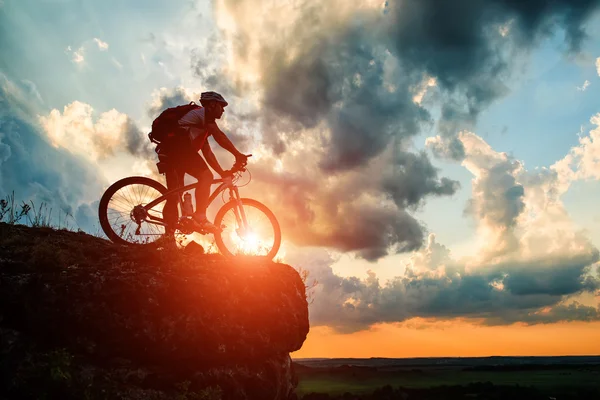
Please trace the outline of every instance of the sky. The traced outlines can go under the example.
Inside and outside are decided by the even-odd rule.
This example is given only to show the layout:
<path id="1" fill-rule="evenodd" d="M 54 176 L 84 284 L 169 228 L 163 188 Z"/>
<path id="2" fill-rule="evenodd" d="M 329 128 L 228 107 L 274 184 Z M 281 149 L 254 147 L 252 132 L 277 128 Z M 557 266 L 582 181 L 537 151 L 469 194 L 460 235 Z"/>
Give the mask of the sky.
<path id="1" fill-rule="evenodd" d="M 165 182 L 155 169 L 155 153 L 146 136 L 152 121 L 164 108 L 198 99 L 201 91 L 218 90 L 230 102 L 220 126 L 241 150 L 251 154 L 252 181 L 241 193 L 267 204 L 276 214 L 284 231 L 280 260 L 309 272 L 311 330 L 304 345 L 293 357 L 384 357 L 600 354 L 600 213 L 596 205 L 600 189 L 600 0 L 465 0 L 454 2 L 427 0 L 327 0 L 174 0 L 168 1 L 0 0 L 0 195 L 49 204 L 55 214 L 72 215 L 72 224 L 90 233 L 98 233 L 97 206 L 103 191 L 114 181 L 130 175 L 144 175 Z M 225 169 L 233 162 L 233 156 L 218 150 L 217 155 Z"/>

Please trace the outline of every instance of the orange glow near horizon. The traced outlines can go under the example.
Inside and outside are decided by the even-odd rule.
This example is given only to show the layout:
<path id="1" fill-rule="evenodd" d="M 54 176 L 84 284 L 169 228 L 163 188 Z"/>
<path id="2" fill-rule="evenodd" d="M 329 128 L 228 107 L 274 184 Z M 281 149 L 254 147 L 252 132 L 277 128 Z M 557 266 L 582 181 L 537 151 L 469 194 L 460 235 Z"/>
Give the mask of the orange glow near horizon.
<path id="1" fill-rule="evenodd" d="M 431 322 L 415 319 L 401 324 L 382 324 L 373 327 L 369 330 L 346 334 L 340 334 L 327 327 L 312 327 L 302 349 L 291 354 L 292 358 L 366 358 L 375 357 L 398 358 L 429 357 L 474 357 L 497 356 L 549 356 L 572 355 L 600 355 L 600 322 L 574 322 L 527 326 L 521 325 L 499 326 L 489 327 L 462 321 L 447 321 Z"/>

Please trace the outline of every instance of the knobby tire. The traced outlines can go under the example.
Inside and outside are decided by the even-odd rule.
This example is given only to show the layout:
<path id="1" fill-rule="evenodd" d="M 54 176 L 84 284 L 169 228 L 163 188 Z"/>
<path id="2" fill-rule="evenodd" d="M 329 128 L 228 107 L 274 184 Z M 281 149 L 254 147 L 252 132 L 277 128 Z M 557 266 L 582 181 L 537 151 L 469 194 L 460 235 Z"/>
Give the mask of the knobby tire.
<path id="1" fill-rule="evenodd" d="M 255 200 L 247 198 L 241 198 L 243 206 L 249 206 L 254 207 L 266 215 L 272 225 L 274 236 L 274 242 L 272 247 L 265 257 L 269 259 L 273 259 L 279 250 L 281 243 L 281 231 L 280 226 L 273 212 L 265 205 Z M 219 227 L 221 226 L 224 216 L 238 204 L 235 200 L 232 200 L 222 206 L 217 213 L 214 224 Z M 218 248 L 222 255 L 229 257 L 236 255 L 225 245 L 221 232 L 214 234 L 215 241 Z"/>
<path id="2" fill-rule="evenodd" d="M 104 193 L 99 204 L 99 216 L 100 224 L 104 232 L 113 243 L 129 245 L 142 246 L 150 245 L 154 242 L 146 243 L 133 243 L 122 238 L 114 231 L 108 219 L 108 205 L 113 195 L 119 190 L 127 186 L 136 184 L 149 186 L 155 189 L 163 195 L 168 191 L 161 183 L 146 177 L 127 177 L 112 184 Z"/>

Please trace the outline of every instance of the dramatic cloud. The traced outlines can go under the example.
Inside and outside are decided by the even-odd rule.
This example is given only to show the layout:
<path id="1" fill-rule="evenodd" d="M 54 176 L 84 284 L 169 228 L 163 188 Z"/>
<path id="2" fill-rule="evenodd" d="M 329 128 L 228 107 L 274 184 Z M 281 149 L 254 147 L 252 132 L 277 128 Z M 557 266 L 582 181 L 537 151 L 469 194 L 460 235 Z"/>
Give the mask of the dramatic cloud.
<path id="1" fill-rule="evenodd" d="M 69 220 L 70 225 L 92 232 L 97 231 L 97 201 L 100 197 L 105 182 L 101 180 L 97 172 L 84 160 L 61 148 L 54 148 L 46 139 L 42 129 L 37 120 L 37 104 L 33 102 L 27 86 L 20 87 L 0 74 L 0 197 L 13 192 L 17 201 L 33 201 L 39 207 L 43 201 L 53 211 L 52 216 L 57 219 L 62 212 L 63 221 L 68 214 L 74 217 L 76 224 Z"/>
<path id="2" fill-rule="evenodd" d="M 583 321 L 600 320 L 600 310 L 597 305 L 577 302 L 578 295 L 600 291 L 600 278 L 596 270 L 600 257 L 599 251 L 571 221 L 560 199 L 573 179 L 588 177 L 585 172 L 590 166 L 580 160 L 591 159 L 593 139 L 599 133 L 596 127 L 565 159 L 546 169 L 526 170 L 520 162 L 503 153 L 496 152 L 481 138 L 471 132 L 463 132 L 458 137 L 465 151 L 464 165 L 473 175 L 472 196 L 467 208 L 468 214 L 476 221 L 478 241 L 472 255 L 463 259 L 454 259 L 448 248 L 437 242 L 434 235 L 430 235 L 425 247 L 414 252 L 404 266 L 404 273 L 385 283 L 380 282 L 375 272 L 369 271 L 366 278 L 337 276 L 331 267 L 334 260 L 324 250 L 320 258 L 302 265 L 302 255 L 290 254 L 287 258 L 312 272 L 310 276 L 318 281 L 311 310 L 311 324 L 328 325 L 343 333 L 364 329 L 375 323 L 400 322 L 416 317 L 449 319 L 459 317 L 491 325 L 521 322 L 529 324 L 579 320 Z M 580 169 L 565 172 L 569 165 L 577 165 Z"/>
<path id="3" fill-rule="evenodd" d="M 428 0 L 389 1 L 383 9 L 378 1 L 355 3 L 306 1 L 266 5 L 255 0 L 220 0 L 216 3 L 217 21 L 227 40 L 231 54 L 229 60 L 234 82 L 254 83 L 254 88 L 262 91 L 265 112 L 274 112 L 274 119 L 286 118 L 305 128 L 312 128 L 323 121 L 328 129 L 325 142 L 327 157 L 319 164 L 326 170 L 354 168 L 375 157 L 394 139 L 410 138 L 418 133 L 420 125 L 429 121 L 429 115 L 420 105 L 419 95 L 424 83 L 434 79 L 441 96 L 442 117 L 438 125 L 444 139 L 450 135 L 454 148 L 460 145 L 453 137 L 461 127 L 470 126 L 482 109 L 507 92 L 504 82 L 510 75 L 512 64 L 541 40 L 563 29 L 571 50 L 577 51 L 584 37 L 583 24 L 600 3 L 594 0 L 535 1 L 523 3 L 505 0 L 465 1 L 459 5 Z M 291 125 L 287 132 L 267 132 L 267 138 L 275 151 L 282 152 L 286 143 L 300 129 Z M 462 152 L 458 147 L 452 155 L 460 159 Z"/>
<path id="4" fill-rule="evenodd" d="M 64 107 L 63 113 L 56 109 L 52 110 L 49 115 L 40 117 L 40 122 L 52 143 L 56 147 L 61 147 L 75 154 L 83 155 L 94 161 L 106 159 L 120 151 L 126 150 L 132 155 L 148 157 L 152 154 L 148 139 L 128 116 L 113 109 L 94 118 L 94 109 L 89 105 L 76 101 Z"/>
<path id="5" fill-rule="evenodd" d="M 573 224 L 560 199 L 575 179 L 599 179 L 597 127 L 562 159 L 550 168 L 527 170 L 522 162 L 492 149 L 483 139 L 470 132 L 482 110 L 507 93 L 513 72 L 526 64 L 528 53 L 546 38 L 564 37 L 570 51 L 576 52 L 585 37 L 583 28 L 600 0 L 464 0 L 459 3 L 430 0 L 298 1 L 214 0 L 217 31 L 205 37 L 188 34 L 198 29 L 199 2 L 191 6 L 170 33 L 151 23 L 158 33 L 149 35 L 122 64 L 108 52 L 108 43 L 97 38 L 75 43 L 67 49 L 68 58 L 81 67 L 73 69 L 77 81 L 68 81 L 74 89 L 90 89 L 86 76 L 101 58 L 115 75 L 130 77 L 131 93 L 148 93 L 159 84 L 146 107 L 146 124 L 165 108 L 197 100 L 202 90 L 218 90 L 231 104 L 220 124 L 242 151 L 251 152 L 252 184 L 242 189 L 242 195 L 259 199 L 273 209 L 281 223 L 286 242 L 301 246 L 301 257 L 291 254 L 285 261 L 308 270 L 319 281 L 311 308 L 312 325 L 332 325 L 339 331 L 356 331 L 380 322 L 399 322 L 415 317 L 474 319 L 486 324 L 535 323 L 599 319 L 599 310 L 582 296 L 598 290 L 599 252 Z M 99 103 L 73 102 L 83 91 L 59 102 L 47 96 L 55 111 L 28 106 L 42 98 L 23 83 L 19 87 L 3 80 L 0 109 L 0 187 L 5 193 L 13 187 L 19 197 L 48 200 L 73 214 L 84 230 L 96 221 L 97 200 L 108 183 L 97 177 L 100 172 L 109 180 L 141 171 L 158 179 L 154 166 L 155 156 L 144 132 L 126 115 L 105 105 L 101 112 L 94 108 L 110 97 L 90 97 Z M 443 177 L 419 142 L 424 130 L 436 130 L 426 145 L 437 156 L 459 161 L 473 175 L 471 197 L 464 212 L 476 225 L 472 256 L 458 259 L 413 216 L 430 197 L 454 195 L 460 188 L 453 176 Z M 397 265 L 398 277 L 385 283 L 371 270 L 365 279 L 339 276 L 332 267 L 334 258 L 345 251 L 373 262 L 391 253 L 413 252 Z M 108 36 L 111 51 L 133 41 Z M 216 151 L 226 169 L 233 157 Z M 212 29 L 211 22 L 201 17 L 202 33 Z M 600 125 L 600 114 L 591 120 Z"/>
<path id="6" fill-rule="evenodd" d="M 557 172 L 563 184 L 563 191 L 565 191 L 570 181 L 575 180 L 579 180 L 592 179 L 596 180 L 600 179 L 600 112 L 590 118 L 590 122 L 595 126 L 590 130 L 589 135 L 583 136 L 579 138 L 579 145 L 572 148 L 567 156 L 555 164 L 554 168 Z"/>
<path id="7" fill-rule="evenodd" d="M 343 251 L 356 252 L 359 256 L 369 260 L 376 260 L 391 252 L 405 252 L 420 248 L 424 235 L 422 225 L 405 209 L 419 207 L 425 196 L 439 196 L 453 193 L 459 185 L 455 182 L 447 179 L 437 180 L 437 171 L 424 154 L 405 154 L 404 150 L 391 147 L 360 169 L 328 174 L 315 168 L 321 156 L 314 135 L 307 134 L 302 141 L 295 142 L 288 151 L 278 157 L 261 151 L 257 152 L 258 160 L 251 167 L 253 183 L 246 189 L 272 208 L 280 220 L 287 239 L 298 245 L 323 246 L 330 247 Z"/>
<path id="8" fill-rule="evenodd" d="M 524 209 L 524 189 L 522 185 L 517 183 L 516 179 L 522 168 L 522 164 L 503 153 L 497 153 L 479 137 L 470 133 L 463 133 L 460 138 L 465 150 L 465 159 L 463 164 L 475 177 L 472 182 L 472 198 L 468 204 L 467 211 L 474 214 L 491 242 L 489 248 L 496 252 L 502 253 L 515 248 L 518 244 L 517 240 L 513 233 L 518 218 Z"/>
<path id="9" fill-rule="evenodd" d="M 310 271 L 310 277 L 318 281 L 310 308 L 311 326 L 329 325 L 340 332 L 350 332 L 366 329 L 372 324 L 400 322 L 416 317 L 445 319 L 466 318 L 490 325 L 507 324 L 522 322 L 531 324 L 578 320 L 600 320 L 600 311 L 595 307 L 565 301 L 568 296 L 600 288 L 598 279 L 581 277 L 589 271 L 589 265 L 598 259 L 597 251 L 581 258 L 541 259 L 533 260 L 529 263 L 519 262 L 494 266 L 491 270 L 480 267 L 466 268 L 465 264 L 452 259 L 447 249 L 430 236 L 428 245 L 413 255 L 404 274 L 382 284 L 373 271 L 369 271 L 366 278 L 342 277 L 335 274 L 329 265 L 333 262 L 324 251 L 321 260 L 310 259 L 304 267 L 301 256 L 292 260 Z M 567 310 L 579 311 L 569 314 Z"/>
<path id="10" fill-rule="evenodd" d="M 216 70 L 204 57 L 192 56 L 200 80 L 217 84 L 234 99 L 230 108 L 235 109 L 239 99 L 246 99 L 248 114 L 257 117 L 254 151 L 261 166 L 253 170 L 253 183 L 249 190 L 255 191 L 281 216 L 286 236 L 296 244 L 328 246 L 374 260 L 391 252 L 409 251 L 419 247 L 427 233 L 408 212 L 424 203 L 429 196 L 451 196 L 458 188 L 458 182 L 440 175 L 425 153 L 414 150 L 413 140 L 425 128 L 434 126 L 431 110 L 437 107 L 442 114 L 437 126 L 440 134 L 435 150 L 459 161 L 467 155 L 463 143 L 457 136 L 459 129 L 472 126 L 481 110 L 508 91 L 504 83 L 511 76 L 512 66 L 542 40 L 564 29 L 570 50 L 577 51 L 584 36 L 582 26 L 599 1 L 537 1 L 524 4 L 500 0 L 468 1 L 459 6 L 426 0 L 350 2 L 339 0 L 266 3 L 253 0 L 218 0 L 213 3 L 221 40 L 211 39 L 209 49 L 218 49 L 224 63 Z M 512 181 L 511 192 L 490 194 L 485 202 L 495 203 L 495 197 L 507 195 L 513 202 L 508 209 L 486 217 L 504 222 L 519 215 L 519 201 L 523 194 L 519 184 Z M 516 166 L 500 164 L 492 175 L 509 188 L 501 174 Z M 498 236 L 509 245 L 510 233 Z M 235 129 L 236 122 L 226 118 L 229 128 Z M 482 212 L 471 206 L 472 213 Z"/>

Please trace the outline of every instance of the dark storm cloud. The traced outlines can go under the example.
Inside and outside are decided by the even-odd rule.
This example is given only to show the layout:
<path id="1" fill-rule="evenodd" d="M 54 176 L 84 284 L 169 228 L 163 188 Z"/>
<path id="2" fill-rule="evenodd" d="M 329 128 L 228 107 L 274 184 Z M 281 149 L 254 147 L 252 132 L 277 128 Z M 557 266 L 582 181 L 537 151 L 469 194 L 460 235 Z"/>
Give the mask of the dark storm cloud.
<path id="1" fill-rule="evenodd" d="M 349 31 L 344 35 L 307 48 L 290 63 L 283 62 L 285 54 L 277 55 L 273 58 L 282 62 L 271 62 L 265 72 L 265 109 L 298 122 L 305 128 L 312 128 L 322 120 L 326 121 L 330 134 L 320 165 L 325 172 L 350 169 L 365 165 L 368 161 L 377 156 L 395 139 L 408 138 L 418 133 L 421 124 L 430 122 L 429 114 L 413 101 L 409 86 L 417 82 L 423 75 L 406 76 L 404 72 L 392 66 L 387 67 L 394 87 L 389 86 L 391 79 L 385 80 L 386 62 L 393 62 L 386 50 L 367 30 L 357 28 Z"/>
<path id="2" fill-rule="evenodd" d="M 286 61 L 286 48 L 274 49 L 262 74 L 265 91 L 261 110 L 263 139 L 276 156 L 282 157 L 286 165 L 295 164 L 285 160 L 288 148 L 295 141 L 312 148 L 301 162 L 314 166 L 314 170 L 297 172 L 315 183 L 316 191 L 302 188 L 298 196 L 286 203 L 276 199 L 289 198 L 288 182 L 297 182 L 293 165 L 279 184 L 273 174 L 254 174 L 255 178 L 269 184 L 269 189 L 261 191 L 263 196 L 274 197 L 274 204 L 283 204 L 280 213 L 290 214 L 290 204 L 298 204 L 293 210 L 301 216 L 307 208 L 322 210 L 315 220 L 303 219 L 301 223 L 283 222 L 288 236 L 297 243 L 331 246 L 343 251 L 354 251 L 367 260 L 376 260 L 392 251 L 411 251 L 421 246 L 424 235 L 422 226 L 404 210 L 404 206 L 420 204 L 427 195 L 451 195 L 458 189 L 458 183 L 446 178 L 441 180 L 425 154 L 414 155 L 404 150 L 402 141 L 418 133 L 420 124 L 431 123 L 428 113 L 413 101 L 409 86 L 412 82 L 395 67 L 385 48 L 372 42 L 365 46 L 365 41 L 371 40 L 363 30 L 357 29 L 348 37 L 323 40 L 306 49 L 291 62 Z M 397 147 L 397 156 L 392 163 L 384 166 L 385 182 L 367 187 L 361 182 L 334 187 L 319 186 L 318 182 L 339 174 L 366 174 L 364 168 L 391 146 Z M 374 196 L 393 198 L 398 207 L 383 207 L 376 200 L 368 204 L 354 202 L 355 194 L 367 190 Z M 323 121 L 330 132 L 311 145 L 306 135 L 315 136 L 306 129 L 316 128 Z M 397 78 L 396 88 L 388 85 L 384 78 L 385 73 Z M 379 176 L 372 176 L 373 181 L 383 181 Z"/>
<path id="3" fill-rule="evenodd" d="M 23 93 L 22 89 L 0 73 L 0 164 L 0 196 L 4 197 L 14 191 L 15 201 L 33 201 L 39 207 L 43 201 L 52 210 L 55 217 L 61 212 L 75 217 L 85 212 L 78 207 L 90 207 L 81 201 L 92 196 L 100 197 L 103 183 L 96 172 L 87 164 L 64 150 L 54 148 L 44 137 L 38 123 L 33 105 Z M 98 228 L 95 220 L 88 218 L 77 222 L 81 229 L 92 231 Z"/>
<path id="4" fill-rule="evenodd" d="M 592 10 L 597 8 L 600 1 L 555 1 L 467 0 L 458 2 L 427 0 L 389 1 L 384 10 L 350 5 L 344 10 L 332 11 L 332 3 L 309 1 L 294 3 L 289 15 L 278 14 L 286 23 L 277 25 L 278 7 L 271 10 L 256 0 L 224 0 L 222 4 L 238 27 L 228 32 L 230 50 L 241 63 L 237 80 L 245 74 L 245 62 L 257 68 L 258 87 L 245 86 L 234 79 L 229 83 L 242 97 L 259 88 L 262 101 L 259 111 L 264 144 L 286 165 L 288 178 L 301 173 L 316 183 L 327 181 L 328 177 L 351 173 L 362 174 L 391 149 L 398 157 L 386 158 L 389 164 L 380 166 L 383 177 L 375 186 L 349 180 L 346 187 L 336 185 L 335 190 L 351 197 L 354 192 L 366 191 L 374 197 L 390 197 L 396 204 L 396 209 L 358 208 L 352 200 L 335 194 L 326 186 L 317 190 L 318 197 L 300 190 L 296 201 L 290 200 L 283 211 L 290 215 L 289 204 L 298 204 L 294 211 L 300 215 L 327 207 L 326 198 L 336 198 L 335 214 L 340 222 L 352 219 L 366 223 L 390 212 L 405 214 L 405 208 L 424 203 L 429 196 L 453 195 L 459 187 L 457 181 L 441 176 L 426 155 L 411 151 L 411 141 L 435 122 L 424 105 L 438 105 L 442 114 L 436 125 L 442 138 L 430 147 L 435 153 L 459 160 L 465 158 L 465 149 L 456 135 L 460 129 L 473 126 L 480 112 L 508 91 L 506 83 L 514 68 L 541 40 L 564 30 L 571 50 L 576 51 L 584 38 L 583 27 Z M 297 238 L 318 237 L 321 243 L 345 250 L 357 250 L 359 241 L 370 242 L 368 249 L 358 250 L 373 259 L 395 240 L 398 220 L 390 217 L 388 226 L 373 233 L 376 237 L 352 236 L 352 232 L 370 231 L 368 224 L 341 230 L 346 237 L 333 228 L 316 235 L 316 226 L 324 219 L 320 216 L 285 226 L 289 235 Z M 482 207 L 493 208 L 495 199 L 506 208 L 489 217 L 505 225 L 507 232 L 522 210 L 523 188 L 514 181 L 504 192 L 493 191 Z M 312 163 L 313 169 L 299 168 L 295 172 L 287 156 L 298 151 L 298 146 L 307 153 L 303 163 Z M 438 86 L 420 104 L 413 99 L 429 78 L 435 78 Z M 417 243 L 423 239 L 423 229 L 411 229 L 416 236 L 405 243 Z M 206 64 L 198 63 L 200 74 L 213 74 Z M 272 182 L 270 174 L 256 174 L 257 181 Z M 289 197 L 273 187 L 268 191 L 277 191 L 279 199 Z M 263 15 L 247 15 L 256 9 L 263 9 Z"/>
<path id="5" fill-rule="evenodd" d="M 393 199 L 399 207 L 404 208 L 419 205 L 422 200 L 429 195 L 435 195 L 439 196 L 455 194 L 459 187 L 459 182 L 446 178 L 436 179 L 437 174 L 437 170 L 431 163 L 425 152 L 416 153 L 402 152 L 396 155 L 395 160 L 388 166 L 389 170 L 384 172 L 383 188 Z"/>
<path id="6" fill-rule="evenodd" d="M 404 252 L 418 249 L 423 243 L 423 228 L 419 222 L 403 209 L 399 209 L 392 204 L 385 206 L 361 197 L 361 193 L 370 192 L 369 175 L 351 174 L 347 176 L 348 181 L 342 181 L 329 185 L 314 179 L 309 168 L 307 173 L 275 173 L 267 166 L 252 165 L 252 189 L 263 202 L 273 209 L 286 233 L 286 238 L 296 244 L 304 246 L 323 246 L 333 248 L 346 252 L 355 252 L 358 256 L 373 262 L 391 252 Z"/>
<path id="7" fill-rule="evenodd" d="M 387 255 L 391 247 L 397 252 L 406 252 L 415 250 L 421 247 L 423 239 L 423 230 L 419 223 L 414 218 L 404 211 L 390 209 L 386 210 L 376 207 L 348 205 L 338 210 L 339 214 L 336 228 L 325 237 L 321 237 L 317 234 L 312 242 L 306 243 L 313 245 L 327 245 L 345 251 L 354 251 L 361 257 L 369 261 L 374 261 Z"/>
<path id="8" fill-rule="evenodd" d="M 447 319 L 460 317 L 479 320 L 487 325 L 503 325 L 521 322 L 532 324 L 565 321 L 581 321 L 600 320 L 600 312 L 596 308 L 575 303 L 566 304 L 567 297 L 583 293 L 590 293 L 599 288 L 599 278 L 589 275 L 591 266 L 599 259 L 597 251 L 577 255 L 533 260 L 529 262 L 519 261 L 468 271 L 461 265 L 447 258 L 446 249 L 432 241 L 422 252 L 436 259 L 435 266 L 446 265 L 444 270 L 431 271 L 423 265 L 409 266 L 404 275 L 382 284 L 374 272 L 369 272 L 366 278 L 344 277 L 337 275 L 330 266 L 334 261 L 325 256 L 320 260 L 310 260 L 304 266 L 302 256 L 291 255 L 290 261 L 310 271 L 310 279 L 315 279 L 319 282 L 310 311 L 312 326 L 327 325 L 341 332 L 349 332 L 367 329 L 371 324 L 401 322 L 415 317 Z"/>
<path id="9" fill-rule="evenodd" d="M 559 304 L 542 308 L 532 312 L 522 311 L 516 311 L 505 313 L 499 318 L 491 318 L 486 321 L 489 325 L 503 325 L 509 323 L 523 323 L 531 325 L 544 323 L 567 322 L 581 321 L 586 322 L 600 321 L 600 309 L 592 306 L 587 306 L 575 301 L 568 304 Z"/>
<path id="10" fill-rule="evenodd" d="M 339 86 L 334 73 L 327 60 L 330 45 L 326 42 L 314 46 L 309 53 L 303 55 L 294 62 L 286 66 L 283 61 L 285 56 L 285 49 L 279 54 L 274 55 L 273 62 L 269 64 L 265 76 L 265 105 L 277 113 L 288 116 L 308 128 L 312 128 L 329 113 L 333 102 L 340 100 L 341 95 Z"/>
<path id="11" fill-rule="evenodd" d="M 268 43 L 261 54 L 264 58 L 265 108 L 301 123 L 304 127 L 311 127 L 326 119 L 333 137 L 326 153 L 334 155 L 322 163 L 323 168 L 351 168 L 362 164 L 379 153 L 393 137 L 408 137 L 418 134 L 421 123 L 429 120 L 429 114 L 412 102 L 409 88 L 419 84 L 424 75 L 435 77 L 441 90 L 442 114 L 438 129 L 446 136 L 454 136 L 461 127 L 472 126 L 480 112 L 496 99 L 507 93 L 505 82 L 509 77 L 516 57 L 525 54 L 541 40 L 563 29 L 571 50 L 577 51 L 585 37 L 583 25 L 600 4 L 599 0 L 536 0 L 532 1 L 490 0 L 439 1 L 435 0 L 409 0 L 405 1 L 390 1 L 383 18 L 374 20 L 356 15 L 344 30 L 335 25 L 328 31 L 328 25 L 319 19 L 319 7 L 311 2 L 303 2 L 303 16 L 297 21 L 289 40 Z M 394 91 L 386 90 L 383 64 L 388 56 L 399 62 L 400 68 L 385 80 L 396 87 Z M 294 43 L 294 37 L 304 38 L 305 25 L 319 26 L 323 28 L 309 41 Z M 454 142 L 452 157 L 459 158 L 463 156 L 458 142 Z M 292 48 L 299 48 L 299 53 L 291 63 L 286 58 Z M 507 35 L 501 36 L 500 29 L 507 29 Z M 248 38 L 238 37 L 239 42 L 247 42 Z"/>
<path id="12" fill-rule="evenodd" d="M 152 147 L 147 134 L 143 132 L 132 119 L 128 117 L 125 124 L 124 133 L 127 150 L 131 155 L 147 158 L 154 154 Z"/>
<path id="13" fill-rule="evenodd" d="M 599 259 L 597 249 L 590 254 L 566 259 L 559 262 L 547 260 L 545 261 L 551 266 L 543 269 L 543 273 L 540 272 L 541 262 L 520 265 L 518 270 L 514 268 L 503 281 L 505 289 L 513 294 L 522 296 L 526 295 L 547 294 L 556 296 L 561 295 L 567 295 L 582 291 L 593 291 L 600 288 L 598 280 L 591 277 L 584 278 L 583 273 L 588 271 L 590 263 Z"/>
<path id="14" fill-rule="evenodd" d="M 564 30 L 571 51 L 578 51 L 585 36 L 583 28 L 586 21 L 600 5 L 599 0 L 540 0 L 526 1 L 504 0 L 465 0 L 458 2 L 442 2 L 433 0 L 390 1 L 389 19 L 393 20 L 388 31 L 393 51 L 406 67 L 424 72 L 437 78 L 438 85 L 451 99 L 444 105 L 441 123 L 442 133 L 455 134 L 458 127 L 452 122 L 472 123 L 481 111 L 496 99 L 506 93 L 505 81 L 509 76 L 516 56 L 528 51 L 542 39 Z M 508 30 L 504 37 L 499 33 L 502 27 Z M 457 103 L 456 98 L 457 94 L 461 102 Z"/>

